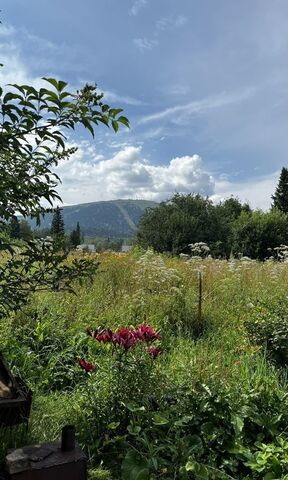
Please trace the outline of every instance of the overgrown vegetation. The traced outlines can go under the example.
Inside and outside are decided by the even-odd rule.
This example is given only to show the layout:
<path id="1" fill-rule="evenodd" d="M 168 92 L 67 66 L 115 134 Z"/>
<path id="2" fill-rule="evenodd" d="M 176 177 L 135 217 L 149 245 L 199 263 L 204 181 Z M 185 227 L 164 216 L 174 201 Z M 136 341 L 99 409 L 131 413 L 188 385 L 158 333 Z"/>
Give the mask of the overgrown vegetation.
<path id="1" fill-rule="evenodd" d="M 252 211 L 248 204 L 243 204 L 237 199 L 232 197 L 215 206 L 210 199 L 197 195 L 186 195 L 176 194 L 170 201 L 162 203 L 157 207 L 146 211 L 140 221 L 138 236 L 138 243 L 145 248 L 152 247 L 159 252 L 168 252 L 174 254 L 189 253 L 189 243 L 205 242 L 209 245 L 211 253 L 214 257 L 229 258 L 230 255 L 238 256 L 248 256 L 255 259 L 264 260 L 271 255 L 270 249 L 288 243 L 288 216 L 286 210 L 281 210 L 279 202 L 270 212 L 264 212 L 260 210 Z"/>
<path id="2" fill-rule="evenodd" d="M 187 260 L 167 257 L 135 249 L 130 255 L 105 254 L 95 257 L 101 262 L 95 281 L 73 286 L 79 295 L 70 297 L 66 292 L 36 294 L 32 302 L 21 311 L 2 321 L 1 349 L 15 372 L 22 375 L 35 393 L 28 436 L 23 432 L 2 433 L 2 455 L 7 444 L 44 441 L 57 438 L 66 422 L 76 424 L 79 442 L 88 454 L 92 478 L 137 479 L 284 479 L 287 474 L 287 426 L 288 418 L 286 365 L 287 329 L 282 328 L 288 318 L 287 286 L 288 264 L 272 260 L 262 263 L 247 259 L 230 261 L 194 258 Z M 200 336 L 197 327 L 198 270 L 203 274 L 203 328 Z M 157 349 L 154 355 L 147 350 L 152 347 Z M 134 335 L 146 340 L 136 341 Z"/>

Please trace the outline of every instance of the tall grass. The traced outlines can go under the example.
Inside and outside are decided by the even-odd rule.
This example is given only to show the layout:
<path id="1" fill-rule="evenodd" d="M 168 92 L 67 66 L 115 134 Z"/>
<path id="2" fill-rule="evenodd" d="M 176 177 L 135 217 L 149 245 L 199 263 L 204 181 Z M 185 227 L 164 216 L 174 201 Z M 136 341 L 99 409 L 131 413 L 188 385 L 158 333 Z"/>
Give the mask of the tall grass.
<path id="1" fill-rule="evenodd" d="M 105 431 L 100 430 L 111 423 L 109 417 L 109 351 L 95 342 L 89 341 L 85 333 L 86 328 L 99 326 L 113 328 L 147 323 L 161 330 L 163 354 L 157 361 L 157 375 L 165 375 L 164 387 L 170 385 L 194 389 L 199 384 L 209 385 L 220 391 L 228 391 L 232 402 L 237 407 L 239 392 L 249 394 L 252 390 L 272 392 L 275 398 L 282 398 L 288 390 L 286 373 L 267 361 L 264 348 L 250 344 L 244 324 L 254 305 L 261 300 L 276 296 L 287 295 L 288 264 L 269 261 L 264 263 L 248 261 L 224 261 L 207 259 L 186 261 L 180 259 L 154 255 L 150 252 L 145 258 L 138 253 L 123 255 L 108 253 L 99 255 L 100 267 L 93 283 L 75 286 L 78 295 L 63 293 L 48 293 L 35 295 L 30 304 L 20 312 L 3 321 L 0 348 L 6 356 L 14 372 L 21 375 L 34 391 L 34 397 L 28 435 L 16 434 L 16 444 L 25 440 L 34 442 L 52 440 L 59 437 L 62 426 L 66 423 L 74 423 L 78 430 L 79 440 L 95 464 L 101 453 L 100 445 L 95 445 L 97 434 L 105 436 Z M 204 328 L 200 336 L 197 328 L 198 314 L 198 271 L 203 275 L 203 316 Z M 98 373 L 90 377 L 84 375 L 76 363 L 80 356 L 96 362 Z M 93 430 L 92 419 L 96 412 L 100 416 L 97 433 Z M 9 440 L 0 444 L 2 456 L 7 445 L 14 442 Z M 97 407 L 91 410 L 91 394 Z M 271 412 L 278 408 L 270 405 Z"/>

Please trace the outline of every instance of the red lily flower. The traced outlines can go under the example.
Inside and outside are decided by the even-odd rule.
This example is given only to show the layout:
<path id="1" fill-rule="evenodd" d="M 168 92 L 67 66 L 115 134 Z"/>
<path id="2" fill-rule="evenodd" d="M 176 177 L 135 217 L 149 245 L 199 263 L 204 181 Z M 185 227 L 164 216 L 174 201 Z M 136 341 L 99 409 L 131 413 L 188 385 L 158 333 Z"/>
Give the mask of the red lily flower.
<path id="1" fill-rule="evenodd" d="M 141 340 L 147 342 L 152 342 L 160 339 L 160 332 L 155 331 L 151 326 L 143 324 L 143 325 L 138 326 L 136 330 L 136 333 L 140 341 Z"/>
<path id="2" fill-rule="evenodd" d="M 107 343 L 112 342 L 113 337 L 113 333 L 111 329 L 101 329 L 100 327 L 96 329 L 97 330 L 87 329 L 86 331 L 88 335 L 100 342 Z"/>
<path id="3" fill-rule="evenodd" d="M 161 349 L 160 347 L 156 347 L 150 346 L 152 347 L 149 347 L 147 351 L 148 351 L 148 353 L 151 357 L 156 358 L 161 354 Z"/>
<path id="4" fill-rule="evenodd" d="M 135 331 L 128 329 L 124 327 L 120 327 L 113 335 L 113 342 L 124 347 L 125 351 L 127 351 L 131 348 L 135 346 L 135 345 L 138 341 L 138 337 L 135 332 Z"/>
<path id="5" fill-rule="evenodd" d="M 79 359 L 78 362 L 80 367 L 87 373 L 89 373 L 95 370 L 96 366 L 93 364 L 89 362 L 84 359 Z"/>
<path id="6" fill-rule="evenodd" d="M 111 329 L 105 329 L 107 330 L 103 330 L 95 336 L 95 339 L 100 342 L 107 343 L 112 342 L 113 338 L 113 333 Z"/>

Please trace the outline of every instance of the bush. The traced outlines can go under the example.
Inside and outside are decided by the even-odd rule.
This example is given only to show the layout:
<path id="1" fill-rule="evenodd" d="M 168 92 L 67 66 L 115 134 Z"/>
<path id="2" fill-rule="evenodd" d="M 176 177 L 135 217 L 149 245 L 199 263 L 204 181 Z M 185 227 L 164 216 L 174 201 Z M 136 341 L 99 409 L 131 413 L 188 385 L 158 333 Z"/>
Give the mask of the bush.
<path id="1" fill-rule="evenodd" d="M 251 455 L 246 465 L 249 466 L 255 475 L 260 474 L 264 480 L 282 479 L 283 480 L 288 478 L 288 441 L 283 438 L 279 437 L 275 443 L 263 444 L 257 444 L 258 450 L 252 455 Z M 256 478 L 260 478 L 257 475 Z"/>
<path id="2" fill-rule="evenodd" d="M 252 307 L 249 318 L 244 323 L 251 341 L 257 345 L 260 345 L 266 349 L 268 355 L 281 366 L 287 365 L 288 361 L 288 300 L 287 296 L 283 296 L 283 297 L 272 299 L 268 302 L 260 302 L 254 307 Z"/>

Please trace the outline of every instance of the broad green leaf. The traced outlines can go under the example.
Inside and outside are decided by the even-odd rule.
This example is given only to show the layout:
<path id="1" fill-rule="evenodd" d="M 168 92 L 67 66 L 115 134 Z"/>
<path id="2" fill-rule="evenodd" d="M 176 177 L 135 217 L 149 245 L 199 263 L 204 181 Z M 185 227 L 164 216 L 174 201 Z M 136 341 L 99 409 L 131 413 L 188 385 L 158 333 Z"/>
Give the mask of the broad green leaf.
<path id="1" fill-rule="evenodd" d="M 52 78 L 43 77 L 43 81 L 44 80 L 51 84 L 52 85 L 58 90 L 58 81 L 56 79 Z"/>
<path id="2" fill-rule="evenodd" d="M 155 414 L 153 417 L 153 423 L 156 425 L 165 425 L 169 423 L 169 419 L 166 418 L 159 414 Z"/>
<path id="3" fill-rule="evenodd" d="M 115 132 L 117 132 L 119 128 L 119 126 L 116 120 L 113 120 L 112 122 L 112 126 Z"/>
<path id="4" fill-rule="evenodd" d="M 141 412 L 145 411 L 145 407 L 144 406 L 140 406 L 135 403 L 131 403 L 133 402 L 126 404 L 125 403 L 125 407 L 130 411 L 134 413 L 134 412 L 138 412 L 142 411 Z"/>
<path id="5" fill-rule="evenodd" d="M 133 451 L 129 451 L 125 457 L 121 467 L 122 475 L 122 480 L 149 480 L 150 476 L 150 464 L 148 460 L 140 457 L 137 453 Z"/>

